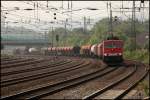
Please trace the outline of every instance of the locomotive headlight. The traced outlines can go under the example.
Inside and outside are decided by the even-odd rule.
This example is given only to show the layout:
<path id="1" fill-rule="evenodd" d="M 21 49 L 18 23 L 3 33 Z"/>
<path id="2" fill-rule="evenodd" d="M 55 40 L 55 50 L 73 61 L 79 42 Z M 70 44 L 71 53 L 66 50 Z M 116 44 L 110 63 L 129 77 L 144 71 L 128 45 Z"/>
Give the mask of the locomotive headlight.
<path id="1" fill-rule="evenodd" d="M 122 55 L 122 53 L 119 53 L 119 55 Z"/>
<path id="2" fill-rule="evenodd" d="M 106 52 L 105 54 L 104 52 L 104 56 L 107 56 Z"/>

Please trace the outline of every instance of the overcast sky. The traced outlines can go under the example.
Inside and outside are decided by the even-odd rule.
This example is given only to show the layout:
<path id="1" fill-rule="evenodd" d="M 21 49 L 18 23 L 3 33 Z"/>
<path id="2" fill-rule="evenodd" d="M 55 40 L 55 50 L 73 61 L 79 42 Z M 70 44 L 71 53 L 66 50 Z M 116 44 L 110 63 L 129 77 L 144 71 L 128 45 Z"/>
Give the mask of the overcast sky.
<path id="1" fill-rule="evenodd" d="M 8 25 L 13 26 L 23 26 L 27 28 L 34 29 L 41 31 L 46 31 L 51 27 L 64 27 L 64 26 L 66 19 L 68 20 L 67 24 L 67 28 L 76 27 L 83 27 L 84 23 L 83 22 L 83 17 L 86 17 L 88 23 L 90 21 L 88 24 L 88 27 L 92 27 L 93 24 L 99 20 L 105 17 L 108 17 L 109 15 L 109 9 L 107 9 L 107 1 L 72 1 L 72 12 L 67 12 L 70 11 L 71 11 L 71 2 L 65 1 L 48 1 L 48 8 L 47 5 L 47 1 L 1 1 L 2 9 L 1 7 L 2 13 L 1 15 L 2 19 L 3 20 L 4 20 L 3 16 L 5 16 L 6 17 L 5 22 L 7 22 L 9 21 Z M 126 19 L 132 16 L 131 12 L 113 12 L 116 11 L 121 11 L 120 8 L 122 7 L 127 8 L 132 8 L 132 2 L 130 1 L 111 1 L 112 9 L 113 13 L 113 17 L 116 16 L 117 16 L 121 19 Z M 141 20 L 149 19 L 149 8 L 144 8 L 146 9 L 141 9 L 140 12 L 136 12 L 136 18 L 140 19 Z M 149 1 L 145 1 L 142 5 L 140 1 L 136 1 L 136 7 L 149 7 Z M 55 24 L 49 23 L 54 21 L 54 13 L 56 13 L 56 17 Z M 86 8 L 95 8 L 99 10 L 89 10 Z M 35 9 L 37 10 L 22 10 L 28 8 Z M 126 10 L 125 8 L 124 11 L 132 11 L 132 9 Z M 15 10 L 16 7 L 20 8 L 18 9 L 20 10 Z M 38 11 L 37 8 L 37 2 L 38 4 Z M 20 22 L 18 23 L 12 23 L 14 22 Z M 138 11 L 138 9 L 135 10 Z M 7 24 L 4 25 L 7 26 Z M 35 7 L 34 5 L 35 3 Z"/>

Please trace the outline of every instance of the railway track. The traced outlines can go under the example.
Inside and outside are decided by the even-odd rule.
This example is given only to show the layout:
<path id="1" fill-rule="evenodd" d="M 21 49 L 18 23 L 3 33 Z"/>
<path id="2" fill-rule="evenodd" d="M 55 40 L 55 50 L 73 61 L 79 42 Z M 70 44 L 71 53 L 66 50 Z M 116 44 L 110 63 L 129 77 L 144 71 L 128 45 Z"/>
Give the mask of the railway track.
<path id="1" fill-rule="evenodd" d="M 70 61 L 59 60 L 61 61 L 53 62 L 49 62 L 44 60 L 43 62 L 38 62 L 33 64 L 27 65 L 24 66 L 24 67 L 16 69 L 13 68 L 9 69 L 11 68 L 7 69 L 2 69 L 1 74 L 2 76 L 6 76 L 20 73 L 32 71 L 37 70 L 48 68 L 50 65 L 52 65 L 50 66 L 55 65 L 63 63 L 65 64 L 66 63 Z"/>
<path id="2" fill-rule="evenodd" d="M 31 58 L 35 58 L 33 59 L 38 58 L 39 59 L 40 58 L 47 59 L 51 59 L 56 60 L 60 58 L 58 57 L 52 56 L 48 56 L 44 55 L 46 56 L 40 55 L 19 55 L 15 56 L 18 57 Z"/>
<path id="3" fill-rule="evenodd" d="M 20 59 L 22 58 L 16 57 L 13 58 L 9 58 L 5 59 L 1 58 L 1 61 L 4 62 L 15 60 Z"/>
<path id="4" fill-rule="evenodd" d="M 85 63 L 83 61 L 78 63 L 77 62 L 73 62 L 71 61 L 69 62 L 65 62 L 58 64 L 52 66 L 51 64 L 51 69 L 53 67 L 57 67 L 53 70 L 51 70 L 47 72 L 41 73 L 40 73 L 33 75 L 32 74 L 27 76 L 25 76 L 18 78 L 11 78 L 9 79 L 5 78 L 8 80 L 1 81 L 1 87 L 5 87 L 11 85 L 19 83 L 21 83 L 29 81 L 38 79 L 51 76 L 58 74 L 59 74 L 69 71 L 78 69 L 85 66 L 80 66 Z M 90 63 L 88 62 L 86 65 L 87 65 Z M 69 67 L 64 67 L 64 66 L 68 66 Z M 60 70 L 59 68 L 60 66 Z"/>
<path id="5" fill-rule="evenodd" d="M 137 71 L 138 68 L 135 64 L 134 70 L 129 73 L 125 76 L 121 78 L 116 81 L 115 81 L 112 83 L 99 90 L 92 93 L 91 94 L 84 97 L 81 99 L 101 99 L 98 97 L 102 97 L 100 96 L 107 91 L 111 90 L 113 88 L 121 83 L 125 81 L 129 78 L 133 76 Z M 121 93 L 116 96 L 110 99 L 114 99 L 117 100 L 122 98 L 132 89 L 143 79 L 145 78 L 148 73 L 148 71 L 147 71 L 135 82 L 130 84 L 133 84 L 131 85 L 127 88 L 121 92 Z"/>
<path id="6" fill-rule="evenodd" d="M 8 61 L 2 61 L 1 64 L 4 65 L 12 64 L 22 62 L 33 60 L 32 58 L 25 59 L 23 58 L 16 58 L 12 59 Z"/>
<path id="7" fill-rule="evenodd" d="M 37 74 L 33 74 L 35 75 L 31 74 L 26 76 L 14 78 L 7 79 L 6 77 L 7 80 L 5 80 L 1 81 L 1 87 L 4 87 L 15 84 L 29 81 L 41 78 L 50 76 L 55 75 L 59 73 L 60 73 L 64 72 L 62 71 L 66 69 L 61 69 L 57 70 L 51 70 L 47 72 L 42 73 L 42 72 Z M 65 64 L 73 64 L 73 62 L 69 61 L 71 62 L 68 62 L 56 63 L 52 65 L 47 65 L 43 67 L 52 67 L 50 68 L 54 67 L 58 67 L 56 66 L 62 67 L 67 65 Z"/>
<path id="8" fill-rule="evenodd" d="M 2 69 L 14 67 L 19 67 L 24 65 L 31 64 L 39 62 L 39 63 L 45 60 L 43 59 L 38 59 L 30 60 L 32 59 L 29 59 L 25 60 L 21 62 L 16 62 L 12 64 L 2 65 L 1 67 Z"/>
<path id="9" fill-rule="evenodd" d="M 29 99 L 45 99 L 45 97 L 50 95 L 57 94 L 59 92 L 64 90 L 65 88 L 65 90 L 75 87 L 73 86 L 77 86 L 85 83 L 91 81 L 100 77 L 102 77 L 109 73 L 113 72 L 119 68 L 113 68 L 108 70 L 108 67 L 106 67 L 93 73 L 88 74 L 84 76 L 81 76 L 79 80 L 77 77 L 77 80 L 75 80 L 70 83 L 65 84 L 64 87 L 61 87 L 57 88 L 56 86 L 56 90 L 52 91 L 50 91 L 50 89 L 46 92 L 48 93 L 43 93 L 42 95 L 42 93 L 38 95 L 30 97 Z"/>
<path id="10" fill-rule="evenodd" d="M 149 70 L 146 69 L 149 67 L 143 64 L 141 65 L 145 66 L 145 73 L 144 71 L 143 75 L 140 76 L 138 80 L 132 83 L 132 85 L 131 85 L 127 88 L 121 93 L 113 99 L 115 99 L 115 100 L 123 98 L 126 94 L 127 94 L 139 84 L 139 82 L 140 82 L 148 75 L 149 71 Z"/>
<path id="11" fill-rule="evenodd" d="M 44 84 L 34 88 L 29 88 L 17 93 L 6 95 L 1 97 L 1 99 L 45 99 L 45 97 L 51 95 L 56 94 L 61 91 L 65 89 L 71 88 L 90 81 L 109 74 L 110 73 L 118 69 L 120 67 L 107 67 L 109 66 L 102 68 L 93 72 L 73 78 L 64 80 L 64 81 L 57 82 L 53 84 Z M 89 64 L 91 63 L 86 62 L 86 64 L 83 60 L 83 62 L 74 63 L 68 64 L 69 67 L 62 67 L 67 65 L 65 64 L 60 66 L 58 63 L 57 69 L 49 72 L 43 73 L 38 74 L 40 75 L 32 75 L 28 77 L 23 77 L 19 79 L 13 79 L 10 81 L 8 80 L 1 84 L 3 86 L 1 87 L 6 87 L 10 85 L 21 83 L 25 82 L 42 78 L 51 76 L 58 74 L 66 73 L 70 71 L 89 66 L 93 66 Z M 111 83 L 107 85 L 101 89 L 92 93 L 89 95 L 87 95 L 81 99 L 99 99 L 99 96 L 117 86 L 126 81 L 134 75 L 137 71 L 137 68 L 139 71 L 139 66 L 142 66 L 142 64 L 138 66 L 134 65 L 134 67 L 132 67 L 133 64 L 129 65 L 126 66 L 129 67 L 134 68 L 131 70 L 126 74 L 122 77 L 112 83 Z M 139 83 L 148 73 L 148 71 L 145 71 L 145 72 L 141 74 L 141 78 L 140 76 L 137 81 L 135 81 L 127 88 L 115 97 L 112 99 L 120 99 L 122 98 Z M 12 74 L 17 74 L 17 70 L 16 72 L 12 72 Z M 42 69 L 42 66 L 40 69 L 36 68 L 34 69 L 38 70 Z M 59 66 L 61 68 L 58 70 Z M 11 75 L 11 73 L 8 74 Z M 73 65 L 72 67 L 70 66 Z M 5 74 L 7 75 L 6 72 Z M 19 73 L 21 73 L 20 71 Z M 46 70 L 46 67 L 45 68 Z"/>
<path id="12" fill-rule="evenodd" d="M 11 58 L 9 57 L 4 57 L 2 55 L 0 59 L 3 60 L 9 60 Z"/>
<path id="13" fill-rule="evenodd" d="M 81 76 L 68 80 L 58 83 L 51 85 L 46 86 L 32 90 L 29 91 L 29 90 L 25 92 L 16 94 L 17 95 L 8 96 L 10 97 L 5 97 L 5 98 L 10 99 L 17 98 L 21 98 L 21 100 L 23 96 L 24 99 L 27 99 L 40 98 L 45 95 L 55 93 L 63 89 L 71 87 L 76 85 L 81 84 L 88 81 L 96 78 L 107 74 L 108 73 L 113 71 L 117 69 L 118 68 L 111 68 L 109 69 L 106 67 L 103 68 L 98 70 L 92 73 L 90 73 L 86 75 Z M 103 71 L 103 73 L 99 73 L 101 72 Z"/>
<path id="14" fill-rule="evenodd" d="M 85 65 L 89 64 L 89 62 L 87 63 L 83 63 L 85 64 L 80 65 L 80 67 L 83 66 L 87 66 Z M 76 66 L 78 65 L 73 65 Z M 65 70 L 68 71 L 70 70 Z M 58 71 L 57 74 L 59 73 Z M 79 65 L 78 66 L 79 68 Z M 73 69 L 72 68 L 72 70 L 73 70 Z"/>

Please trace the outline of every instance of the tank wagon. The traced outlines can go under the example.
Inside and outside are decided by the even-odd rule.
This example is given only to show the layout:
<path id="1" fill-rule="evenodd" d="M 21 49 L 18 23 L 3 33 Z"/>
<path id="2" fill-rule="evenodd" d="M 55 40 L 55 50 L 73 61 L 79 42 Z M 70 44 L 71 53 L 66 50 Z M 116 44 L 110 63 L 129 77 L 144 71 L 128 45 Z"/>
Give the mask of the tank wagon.
<path id="1" fill-rule="evenodd" d="M 48 55 L 52 55 L 65 56 L 79 56 L 80 54 L 80 47 L 78 46 L 73 46 L 75 47 L 72 46 L 68 47 L 48 47 L 47 51 L 46 49 L 45 52 L 46 56 L 48 53 Z"/>
<path id="2" fill-rule="evenodd" d="M 92 56 L 91 55 L 91 46 L 93 45 L 84 45 L 86 46 L 81 46 L 81 48 L 80 52 L 81 56 L 88 57 Z"/>
<path id="3" fill-rule="evenodd" d="M 36 48 L 33 47 L 28 49 L 28 54 L 30 54 L 37 55 L 41 53 L 40 51 L 42 51 Z"/>
<path id="4" fill-rule="evenodd" d="M 104 40 L 100 43 L 92 45 L 86 45 L 79 47 L 81 46 L 77 46 L 63 47 L 49 47 L 46 52 L 46 54 L 52 55 L 67 56 L 77 56 L 90 57 L 94 57 L 101 58 L 103 61 L 108 62 L 122 62 L 123 60 L 123 40 L 117 39 L 119 38 L 113 37 L 115 38 L 107 38 L 107 40 Z"/>
<path id="5" fill-rule="evenodd" d="M 91 46 L 91 51 L 90 49 L 91 53 L 91 56 L 94 57 L 98 57 L 97 53 L 98 49 L 98 47 L 97 49 L 98 44 L 95 44 Z"/>

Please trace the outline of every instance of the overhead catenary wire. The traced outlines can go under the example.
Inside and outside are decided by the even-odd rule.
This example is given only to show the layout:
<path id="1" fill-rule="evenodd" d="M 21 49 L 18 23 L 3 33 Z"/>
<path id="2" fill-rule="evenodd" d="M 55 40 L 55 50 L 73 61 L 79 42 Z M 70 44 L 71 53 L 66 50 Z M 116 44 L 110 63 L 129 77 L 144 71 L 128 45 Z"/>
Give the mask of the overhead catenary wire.
<path id="1" fill-rule="evenodd" d="M 74 16 L 76 15 L 71 11 L 72 12 L 72 16 L 69 14 L 64 14 L 71 17 L 74 17 L 71 19 L 76 18 L 81 18 L 77 16 L 80 16 L 78 15 Z M 43 4 L 38 4 L 41 6 Z M 42 7 L 43 9 L 45 8 L 43 7 Z M 57 13 L 59 12 L 57 11 L 56 11 Z M 79 19 L 82 20 L 82 19 L 83 18 Z"/>
<path id="2" fill-rule="evenodd" d="M 32 18 L 35 20 L 37 19 Z M 23 17 L 25 16 L 20 16 Z M 28 2 L 28 4 L 29 4 L 29 3 Z"/>
<path id="3" fill-rule="evenodd" d="M 20 23 L 31 25 L 37 27 L 36 24 L 31 24 L 30 20 L 29 19 L 29 23 L 23 22 L 24 21 L 20 22 L 19 22 L 17 19 L 15 23 L 19 23 L 22 24 Z M 16 14 L 14 14 L 8 13 L 15 16 L 19 16 L 17 17 L 22 18 L 24 17 Z M 14 21 L 14 19 L 8 18 L 10 19 L 6 18 L 9 20 L 13 20 Z M 11 23 L 11 22 L 7 22 L 10 23 Z M 13 23 L 13 22 L 12 22 L 12 23 Z"/>
<path id="4" fill-rule="evenodd" d="M 50 8 L 53 6 L 49 5 L 47 5 L 49 4 L 45 2 L 43 3 L 39 2 L 38 5 L 39 6 L 34 9 L 37 9 L 33 11 L 37 11 L 36 15 L 35 16 L 37 17 L 33 18 L 35 22 L 36 25 L 37 23 L 40 24 L 44 23 L 46 21 L 46 23 L 47 23 L 51 22 L 46 20 L 44 22 L 44 19 L 43 22 L 41 18 L 40 20 L 40 15 L 38 13 L 39 10 L 43 10 L 43 12 L 46 8 L 47 10 L 47 6 L 46 5 L 50 6 L 48 8 L 49 12 L 50 11 L 55 11 Z M 73 12 L 73 6 L 72 8 L 73 4 L 72 6 L 72 0 L 68 0 L 69 4 L 69 11 L 71 11 L 67 13 L 69 14 L 62 14 L 64 15 L 68 15 L 66 16 L 68 17 L 64 18 L 64 22 L 66 18 L 69 18 L 68 22 L 72 24 L 71 25 L 77 24 L 73 22 L 75 22 L 75 18 L 81 18 L 77 16 L 80 16 L 78 14 L 76 15 L 77 14 Z M 62 11 L 61 13 L 62 9 L 56 8 L 57 9 L 56 12 L 60 14 L 62 13 Z M 31 2 L 27 2 L 23 1 L 26 3 L 30 4 L 34 6 L 34 3 L 36 2 L 32 1 Z M 124 2 L 122 0 L 122 5 L 124 8 L 124 4 L 123 6 Z M 25 19 L 24 17 L 28 17 L 23 15 L 22 18 Z M 100 17 L 100 13 L 96 14 L 93 15 L 99 15 Z M 125 13 L 125 11 L 124 11 L 122 15 L 126 14 Z M 29 18 L 29 20 L 32 20 L 32 18 Z M 143 18 L 144 20 L 144 16 L 141 16 Z M 141 15 L 142 15 L 142 11 L 141 10 Z M 92 14 L 89 16 L 92 17 Z M 62 4 L 63 4 L 63 0 L 62 0 Z M 79 19 L 82 20 L 82 19 L 83 18 Z M 113 4 L 112 7 L 113 9 Z M 57 23 L 59 24 L 60 22 Z M 45 7 L 44 5 L 45 3 Z M 100 11 L 102 11 L 101 9 Z M 56 20 L 58 21 L 60 20 Z M 48 0 L 47 1 L 48 3 Z"/>
<path id="5" fill-rule="evenodd" d="M 62 12 L 60 12 L 57 10 L 58 11 L 53 11 L 49 8 L 50 11 L 53 12 L 57 13 L 57 14 L 66 15 L 69 17 L 71 16 L 71 15 L 66 13 L 67 14 L 64 13 L 62 14 Z M 77 17 L 80 15 L 77 15 L 72 12 L 74 10 L 72 8 L 72 11 L 70 10 L 68 11 L 73 13 L 72 14 L 73 19 L 74 18 L 81 18 L 82 21 L 82 17 Z M 44 11 L 45 9 L 45 8 L 43 4 L 39 3 L 39 8 L 43 9 Z M 101 10 L 105 10 L 103 9 L 98 9 Z M 52 6 L 51 6 L 51 7 L 55 8 Z M 82 7 L 81 9 L 83 9 Z M 66 10 L 68 10 L 67 8 Z M 31 3 L 31 5 L 32 5 L 32 4 Z M 70 8 L 70 7 L 69 6 L 69 8 Z M 76 15 L 76 16 L 75 17 L 75 15 Z"/>
<path id="6" fill-rule="evenodd" d="M 16 17 L 17 16 L 20 18 L 24 18 L 24 17 L 30 20 L 31 19 L 32 19 L 36 21 L 38 19 L 34 18 L 25 16 L 23 16 L 16 14 L 8 13 L 6 14 L 10 14 Z M 40 21 L 44 22 L 46 21 L 42 20 Z"/>

